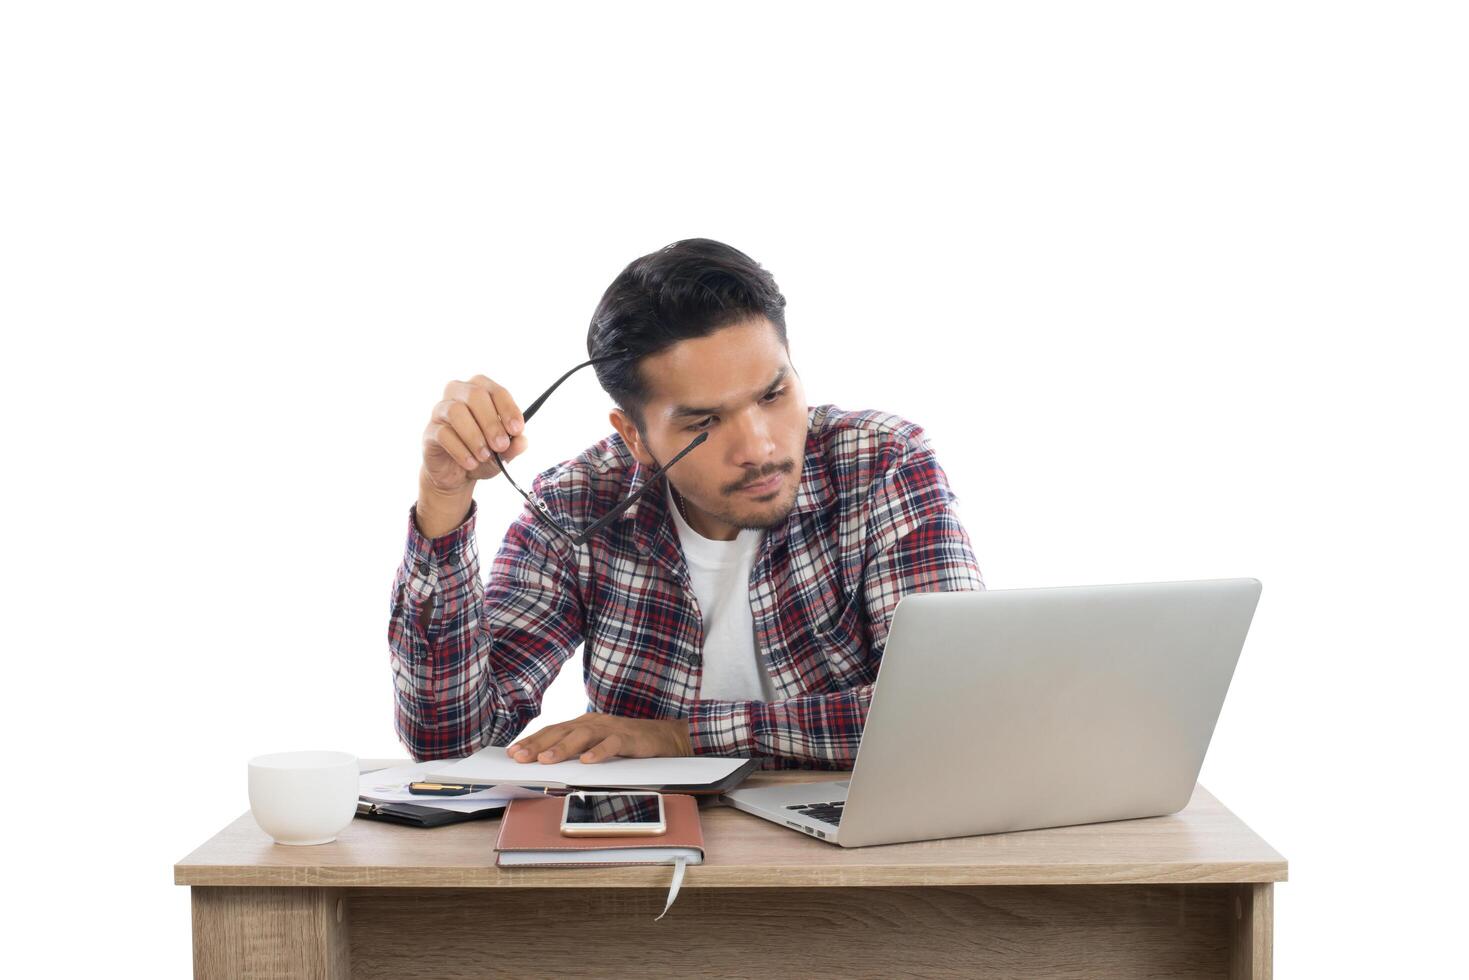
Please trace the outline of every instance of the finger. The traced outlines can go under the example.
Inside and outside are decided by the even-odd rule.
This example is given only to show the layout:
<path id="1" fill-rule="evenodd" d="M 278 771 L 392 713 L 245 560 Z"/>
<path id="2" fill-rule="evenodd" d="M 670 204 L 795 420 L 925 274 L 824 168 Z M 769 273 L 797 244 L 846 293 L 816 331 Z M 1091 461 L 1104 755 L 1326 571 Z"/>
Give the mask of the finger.
<path id="1" fill-rule="evenodd" d="M 474 451 L 481 440 L 475 437 L 477 423 L 461 431 L 455 424 L 456 414 L 462 420 L 468 417 L 472 422 L 472 416 L 466 416 L 467 408 L 460 398 L 447 397 L 435 405 L 431 417 L 431 422 L 451 427 L 470 450 Z"/>
<path id="2" fill-rule="evenodd" d="M 538 757 L 539 762 L 547 763 L 564 761 L 572 758 L 592 745 L 602 740 L 603 734 L 588 727 L 574 727 L 557 742 L 540 753 Z"/>
<path id="3" fill-rule="evenodd" d="M 470 381 L 482 387 L 492 398 L 496 413 L 506 432 L 512 436 L 521 434 L 524 430 L 524 417 L 518 404 L 508 390 L 483 375 L 477 375 Z"/>
<path id="4" fill-rule="evenodd" d="M 590 747 L 581 754 L 579 761 L 585 763 L 597 763 L 602 762 L 618 754 L 623 747 L 623 737 L 619 734 L 614 733 L 609 735 L 600 742 Z"/>
<path id="5" fill-rule="evenodd" d="M 489 460 L 489 440 L 467 405 L 462 401 L 443 402 L 442 419 L 451 426 L 464 444 L 479 461 Z"/>
<path id="6" fill-rule="evenodd" d="M 502 454 L 509 448 L 511 437 L 505 428 L 496 410 L 496 405 L 489 392 L 484 388 L 472 385 L 466 394 L 465 401 L 489 446 Z M 488 451 L 483 458 L 488 459 Z"/>
<path id="7" fill-rule="evenodd" d="M 471 472 L 478 468 L 480 464 L 456 433 L 454 429 L 446 424 L 439 422 L 430 438 L 447 454 L 467 470 Z"/>
<path id="8" fill-rule="evenodd" d="M 502 460 L 508 462 L 514 459 L 522 453 L 528 448 L 528 441 L 526 436 L 522 435 L 518 435 L 511 439 L 508 449 L 500 453 Z"/>
<path id="9" fill-rule="evenodd" d="M 545 727 L 534 734 L 508 747 L 506 751 L 519 761 L 532 761 L 543 750 L 558 741 L 570 724 L 564 722 Z"/>
<path id="10" fill-rule="evenodd" d="M 583 726 L 595 714 L 589 712 L 568 721 L 548 725 L 533 734 L 507 746 L 507 752 L 522 751 L 537 753 L 558 741 L 568 731 L 574 727 Z"/>
<path id="11" fill-rule="evenodd" d="M 540 751 L 539 747 L 532 748 L 533 743 L 532 739 L 527 739 L 507 747 L 507 755 L 518 762 L 530 762 L 535 760 L 536 754 Z"/>

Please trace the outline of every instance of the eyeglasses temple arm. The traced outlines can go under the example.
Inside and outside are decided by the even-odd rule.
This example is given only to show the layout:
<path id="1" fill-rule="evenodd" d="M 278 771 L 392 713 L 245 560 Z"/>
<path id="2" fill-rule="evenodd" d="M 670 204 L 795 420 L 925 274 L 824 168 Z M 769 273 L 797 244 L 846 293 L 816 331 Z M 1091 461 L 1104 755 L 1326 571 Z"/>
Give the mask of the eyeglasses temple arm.
<path id="1" fill-rule="evenodd" d="M 573 541 L 578 547 L 603 527 L 618 516 L 649 490 L 660 483 L 660 478 L 676 463 L 688 453 L 708 439 L 709 432 L 702 432 L 693 441 L 654 474 L 641 489 L 628 497 L 614 508 L 575 537 Z"/>
<path id="2" fill-rule="evenodd" d="M 613 354 L 590 359 L 579 364 L 567 371 L 559 378 L 522 412 L 522 420 L 529 421 L 551 394 L 574 373 L 590 365 L 616 359 L 623 355 Z"/>

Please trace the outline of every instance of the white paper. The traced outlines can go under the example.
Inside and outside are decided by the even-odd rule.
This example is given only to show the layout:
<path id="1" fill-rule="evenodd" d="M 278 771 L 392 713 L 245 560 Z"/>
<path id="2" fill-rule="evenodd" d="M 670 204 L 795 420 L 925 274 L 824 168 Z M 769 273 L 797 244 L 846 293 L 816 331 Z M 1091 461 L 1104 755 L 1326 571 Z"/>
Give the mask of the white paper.
<path id="1" fill-rule="evenodd" d="M 603 863 L 670 863 L 681 861 L 690 864 L 702 864 L 702 855 L 698 849 L 661 846 L 641 848 L 616 848 L 516 851 L 497 851 L 497 862 L 502 865 L 525 865 Z"/>
<path id="2" fill-rule="evenodd" d="M 498 862 L 501 866 L 616 862 L 621 863 L 669 863 L 675 866 L 664 909 L 654 921 L 661 920 L 675 901 L 680 889 L 687 864 L 702 864 L 702 854 L 698 849 L 690 848 L 651 847 L 647 848 L 620 848 L 556 851 L 498 851 Z"/>
<path id="3" fill-rule="evenodd" d="M 504 746 L 489 746 L 464 759 L 448 763 L 427 763 L 429 779 L 438 781 L 494 784 L 515 783 L 540 786 L 613 787 L 626 788 L 671 785 L 705 785 L 718 782 L 747 762 L 748 758 L 703 757 L 616 758 L 598 763 L 582 763 L 576 760 L 547 764 L 537 762 L 521 763 L 509 758 Z"/>
<path id="4" fill-rule="evenodd" d="M 496 809 L 506 806 L 506 801 L 460 801 L 456 798 L 420 797 L 414 798 L 418 805 L 428 806 L 434 809 L 469 813 L 473 813 L 488 809 Z M 396 803 L 400 801 L 387 801 L 364 798 L 376 803 Z"/>
<path id="5" fill-rule="evenodd" d="M 359 797 L 375 802 L 406 802 L 468 812 L 494 805 L 502 805 L 512 798 L 541 796 L 538 792 L 511 785 L 494 786 L 490 789 L 448 797 L 410 793 L 407 784 L 417 781 L 437 781 L 426 775 L 428 768 L 440 767 L 453 760 L 431 760 L 427 762 L 363 773 L 359 776 Z M 450 802 L 478 805 L 472 807 L 455 805 L 451 807 Z"/>

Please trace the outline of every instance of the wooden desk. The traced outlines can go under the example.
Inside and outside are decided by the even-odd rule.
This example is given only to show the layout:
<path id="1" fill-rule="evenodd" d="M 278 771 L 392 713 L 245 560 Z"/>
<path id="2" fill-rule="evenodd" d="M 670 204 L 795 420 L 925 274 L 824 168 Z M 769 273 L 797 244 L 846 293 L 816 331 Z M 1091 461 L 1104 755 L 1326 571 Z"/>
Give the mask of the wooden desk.
<path id="1" fill-rule="evenodd" d="M 482 976 L 779 976 L 790 975 L 1026 977 L 1271 977 L 1273 882 L 1286 880 L 1287 862 L 1200 786 L 1186 809 L 1173 816 L 1047 830 L 842 850 L 723 805 L 701 809 L 707 863 L 689 868 L 677 902 L 659 923 L 672 868 L 660 866 L 593 869 L 495 868 L 493 847 L 498 819 L 425 830 L 357 819 L 333 844 L 305 847 L 275 846 L 246 813 L 174 866 L 176 884 L 191 886 L 195 973 L 200 977 L 444 978 Z M 840 773 L 769 772 L 753 775 L 747 784 L 840 777 Z"/>

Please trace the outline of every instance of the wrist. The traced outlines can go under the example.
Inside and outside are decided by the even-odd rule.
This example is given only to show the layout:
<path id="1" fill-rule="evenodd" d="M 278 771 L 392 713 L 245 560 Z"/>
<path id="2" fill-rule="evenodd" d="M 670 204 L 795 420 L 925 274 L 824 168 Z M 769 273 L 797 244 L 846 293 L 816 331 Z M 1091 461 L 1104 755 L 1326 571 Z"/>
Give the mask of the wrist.
<path id="1" fill-rule="evenodd" d="M 419 532 L 431 539 L 440 537 L 456 529 L 464 522 L 473 501 L 473 482 L 469 483 L 461 490 L 446 493 L 435 486 L 425 473 L 420 471 L 419 492 L 415 510 Z"/>
<path id="2" fill-rule="evenodd" d="M 675 755 L 680 756 L 690 756 L 694 755 L 688 720 L 684 718 L 667 719 L 670 733 L 676 750 Z"/>

